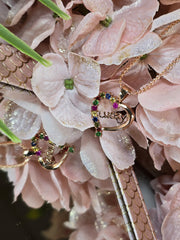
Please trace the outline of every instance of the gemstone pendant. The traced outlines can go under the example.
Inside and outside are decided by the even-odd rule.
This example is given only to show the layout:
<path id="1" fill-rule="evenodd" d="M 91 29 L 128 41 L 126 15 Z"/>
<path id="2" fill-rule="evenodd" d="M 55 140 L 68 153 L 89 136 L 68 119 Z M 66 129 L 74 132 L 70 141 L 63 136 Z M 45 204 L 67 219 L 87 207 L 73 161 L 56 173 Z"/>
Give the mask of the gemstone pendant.
<path id="1" fill-rule="evenodd" d="M 112 94 L 103 92 L 99 94 L 93 102 L 93 104 L 91 107 L 91 112 L 92 120 L 93 120 L 96 131 L 95 135 L 99 137 L 102 136 L 102 132 L 105 131 L 115 131 L 129 127 L 131 123 L 132 123 L 134 119 L 134 115 L 133 111 L 130 107 L 123 103 L 122 102 L 128 95 L 128 91 L 124 90 L 126 89 L 121 89 L 120 96 L 120 98 L 115 98 Z M 109 112 L 103 112 L 103 114 L 99 111 L 98 110 L 99 105 L 102 100 L 109 100 L 111 103 L 114 110 L 115 111 Z M 117 123 L 117 126 L 105 127 L 103 127 L 100 121 L 100 118 L 115 119 Z"/>

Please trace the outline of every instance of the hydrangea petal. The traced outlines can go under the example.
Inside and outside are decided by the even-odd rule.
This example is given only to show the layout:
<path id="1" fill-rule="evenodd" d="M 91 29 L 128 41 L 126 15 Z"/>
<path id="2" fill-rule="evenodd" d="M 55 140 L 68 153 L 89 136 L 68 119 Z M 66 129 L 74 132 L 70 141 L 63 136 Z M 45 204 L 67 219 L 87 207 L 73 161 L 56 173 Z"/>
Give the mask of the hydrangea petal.
<path id="1" fill-rule="evenodd" d="M 42 108 L 41 117 L 42 122 L 44 130 L 45 130 L 48 136 L 51 140 L 53 142 L 57 145 L 63 145 L 66 143 L 73 143 L 78 139 L 80 138 L 82 134 L 79 130 L 65 127 L 58 122 L 49 111 L 48 109 L 44 108 Z"/>
<path id="2" fill-rule="evenodd" d="M 138 98 L 141 105 L 145 108 L 149 110 L 156 111 L 165 111 L 167 110 L 176 108 L 180 106 L 180 93 L 179 95 L 180 90 L 180 86 L 178 85 L 172 84 L 164 79 L 160 79 L 156 85 L 152 86 L 152 88 L 147 91 L 143 93 L 138 95 Z"/>
<path id="3" fill-rule="evenodd" d="M 112 162 L 118 169 L 122 170 L 126 169 L 130 166 L 134 164 L 135 156 L 135 150 L 132 144 L 129 136 L 122 130 L 114 132 L 112 132 L 104 131 L 102 136 L 100 139 L 101 144 L 105 154 Z"/>
<path id="4" fill-rule="evenodd" d="M 99 91 L 100 80 L 100 76 L 101 72 L 99 64 L 97 62 L 90 58 L 81 56 L 73 53 L 69 53 L 69 62 L 68 60 L 69 66 L 69 70 L 72 77 L 74 77 L 74 83 L 79 93 L 89 98 L 92 98 L 98 95 Z"/>
<path id="5" fill-rule="evenodd" d="M 22 192 L 22 198 L 27 205 L 32 208 L 39 208 L 43 205 L 44 201 L 41 196 L 38 192 L 35 187 L 32 183 L 31 179 L 29 178 L 28 178 Z"/>
<path id="6" fill-rule="evenodd" d="M 39 164 L 38 162 L 31 162 L 30 167 L 29 165 L 30 177 L 32 182 L 34 186 L 43 199 L 49 201 L 49 202 L 53 202 L 57 200 L 59 196 L 56 188 L 54 184 L 53 186 L 51 179 L 50 174 L 49 172 L 44 170 Z"/>
<path id="7" fill-rule="evenodd" d="M 108 28 L 104 27 L 100 25 L 96 28 L 88 39 L 83 46 L 83 51 L 84 55 L 93 57 L 98 56 L 103 56 L 110 55 L 114 53 L 118 47 L 123 33 L 126 25 L 126 22 L 123 18 L 119 21 L 115 18 Z"/>
<path id="8" fill-rule="evenodd" d="M 180 217 L 179 219 L 180 213 L 180 209 L 178 208 L 179 209 L 174 209 L 174 210 L 169 212 L 169 213 L 165 218 L 161 228 L 163 240 L 179 240 L 180 238 Z"/>
<path id="9" fill-rule="evenodd" d="M 72 90 L 68 90 L 71 92 L 66 91 L 64 95 L 60 100 L 60 101 L 55 108 L 51 108 L 50 110 L 53 115 L 62 125 L 67 127 L 79 129 L 81 131 L 83 131 L 88 128 L 93 127 L 93 122 L 92 122 L 90 109 L 91 109 L 92 100 L 88 99 L 85 97 L 78 94 L 75 88 Z"/>
<path id="10" fill-rule="evenodd" d="M 120 48 L 111 56 L 107 57 L 97 60 L 101 64 L 111 65 L 112 64 L 120 65 L 125 59 L 134 57 L 146 54 L 153 51 L 155 49 L 159 47 L 162 42 L 162 41 L 158 35 L 154 33 L 150 32 L 146 34 L 145 34 L 143 38 L 142 38 L 137 42 L 133 44 L 131 44 L 123 48 L 124 49 Z"/>
<path id="11" fill-rule="evenodd" d="M 40 3 L 39 3 L 34 7 L 32 7 L 29 12 L 28 10 L 27 17 L 22 23 L 21 21 L 13 27 L 12 26 L 11 31 L 17 36 L 27 43 L 32 49 L 36 48 L 39 44 L 41 42 L 53 33 L 55 26 L 55 20 L 52 15 L 52 13 L 48 8 L 44 6 Z"/>
<path id="12" fill-rule="evenodd" d="M 84 165 L 91 175 L 99 179 L 107 179 L 109 176 L 109 172 L 107 163 L 107 159 L 103 152 L 98 139 L 96 138 L 94 132 L 90 130 L 87 130 L 83 135 L 81 141 L 81 148 L 80 153 L 81 159 Z"/>
<path id="13" fill-rule="evenodd" d="M 148 60 L 148 64 L 153 68 L 159 73 L 161 73 L 175 58 L 179 56 L 180 48 L 180 35 L 178 34 L 173 34 L 173 36 L 171 36 L 165 40 L 163 42 L 162 46 L 158 48 L 153 52 L 149 55 Z M 180 71 L 180 64 L 178 61 L 173 67 L 173 68 L 163 75 L 167 80 L 175 84 L 180 84 L 180 77 L 179 79 Z"/>
<path id="14" fill-rule="evenodd" d="M 46 106 L 52 107 L 56 106 L 59 100 L 62 96 L 64 93 L 64 88 L 65 90 L 64 84 L 64 80 L 70 77 L 68 73 L 67 67 L 65 63 L 63 58 L 57 54 L 49 53 L 44 56 L 44 58 L 52 62 L 52 66 L 48 67 L 45 67 L 39 63 L 35 66 L 33 73 L 33 76 L 31 81 L 33 90 L 35 93 Z"/>
<path id="15" fill-rule="evenodd" d="M 110 0 L 95 0 L 97 1 L 91 0 L 83 0 L 83 4 L 84 4 L 86 8 L 92 12 L 100 12 L 102 15 L 111 14 L 113 10 L 113 2 Z"/>
<path id="16" fill-rule="evenodd" d="M 154 164 L 155 168 L 160 171 L 163 164 L 165 160 L 165 157 L 163 153 L 163 146 L 162 146 L 158 144 L 153 142 L 154 143 L 151 143 L 149 148 L 149 152 Z"/>

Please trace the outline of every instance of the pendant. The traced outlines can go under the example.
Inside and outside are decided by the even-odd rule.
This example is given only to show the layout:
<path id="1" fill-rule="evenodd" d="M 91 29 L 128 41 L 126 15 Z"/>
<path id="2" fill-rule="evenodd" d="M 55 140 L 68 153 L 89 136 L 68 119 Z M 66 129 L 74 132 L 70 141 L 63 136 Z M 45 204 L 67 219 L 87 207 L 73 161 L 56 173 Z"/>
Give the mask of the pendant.
<path id="1" fill-rule="evenodd" d="M 60 147 L 60 150 L 58 154 L 60 154 L 60 157 L 58 162 L 55 161 L 53 157 L 54 152 L 56 145 L 52 142 L 49 140 L 48 136 L 44 133 L 40 133 L 36 135 L 36 136 L 32 138 L 31 142 L 32 148 L 29 150 L 24 151 L 24 156 L 27 157 L 34 155 L 38 156 L 38 161 L 42 167 L 48 170 L 55 170 L 59 168 L 64 162 L 68 156 L 69 152 L 73 153 L 74 152 L 74 148 L 73 147 L 66 144 L 62 146 L 58 146 L 59 149 Z M 40 140 L 44 140 L 48 146 L 47 145 L 47 149 L 44 154 L 43 151 L 39 146 L 39 142 Z"/>
<path id="2" fill-rule="evenodd" d="M 114 97 L 112 94 L 103 92 L 99 94 L 93 102 L 93 104 L 91 107 L 91 114 L 95 129 L 96 129 L 96 136 L 100 137 L 101 136 L 103 131 L 116 131 L 122 129 L 124 129 L 130 126 L 134 119 L 134 113 L 132 109 L 127 105 L 121 102 L 129 95 L 127 90 L 123 89 L 121 89 L 120 96 L 119 98 Z M 111 103 L 113 107 L 114 111 L 110 112 L 107 112 L 103 111 L 103 113 L 97 110 L 102 100 L 109 100 Z M 100 118 L 113 119 L 115 119 L 117 123 L 117 126 L 105 127 L 100 123 Z"/>

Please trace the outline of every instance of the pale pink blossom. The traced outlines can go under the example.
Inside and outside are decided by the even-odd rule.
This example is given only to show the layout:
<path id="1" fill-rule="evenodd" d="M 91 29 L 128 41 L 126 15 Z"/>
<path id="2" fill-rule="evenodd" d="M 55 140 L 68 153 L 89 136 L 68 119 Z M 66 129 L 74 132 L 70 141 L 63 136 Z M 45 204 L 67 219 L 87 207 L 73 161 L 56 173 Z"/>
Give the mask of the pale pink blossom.
<path id="1" fill-rule="evenodd" d="M 81 130 L 81 131 L 93 126 L 90 113 L 91 103 L 94 97 L 98 95 L 99 91 L 100 77 L 100 69 L 99 64 L 95 61 L 89 58 L 77 55 L 73 53 L 69 53 L 68 58 L 68 67 L 67 65 L 62 57 L 56 54 L 49 54 L 43 57 L 53 62 L 53 64 L 51 67 L 47 68 L 39 64 L 34 68 L 32 80 L 32 88 L 35 93 L 46 106 L 48 106 L 50 111 L 55 118 L 64 126 Z M 66 89 L 64 85 L 66 79 L 72 79 L 73 83 L 73 89 Z"/>

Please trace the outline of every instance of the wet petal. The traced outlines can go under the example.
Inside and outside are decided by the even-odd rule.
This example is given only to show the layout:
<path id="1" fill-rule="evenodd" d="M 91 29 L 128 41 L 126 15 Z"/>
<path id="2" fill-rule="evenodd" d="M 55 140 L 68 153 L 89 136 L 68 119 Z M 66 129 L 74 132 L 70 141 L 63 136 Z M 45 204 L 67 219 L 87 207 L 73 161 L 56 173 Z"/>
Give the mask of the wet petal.
<path id="1" fill-rule="evenodd" d="M 65 88 L 64 85 L 64 80 L 70 77 L 68 73 L 66 64 L 65 63 L 63 58 L 56 54 L 50 53 L 43 56 L 48 60 L 49 60 L 53 63 L 52 66 L 48 67 L 44 67 L 44 66 L 38 63 L 35 67 L 33 72 L 33 76 L 31 81 L 33 90 L 35 93 L 46 106 L 52 107 L 56 106 L 59 100 L 62 96 L 64 93 Z"/>
<path id="2" fill-rule="evenodd" d="M 100 139 L 101 144 L 105 154 L 112 162 L 117 168 L 122 170 L 125 169 L 134 164 L 135 156 L 135 150 L 128 135 L 122 130 L 116 132 L 112 132 L 104 131 L 102 136 Z"/>
<path id="3" fill-rule="evenodd" d="M 148 32 L 150 33 L 145 34 L 143 38 L 142 38 L 137 42 L 133 44 L 128 45 L 127 47 L 119 48 L 112 56 L 103 58 L 98 61 L 100 64 L 104 64 L 109 65 L 114 64 L 118 65 L 122 63 L 125 59 L 134 57 L 146 54 L 153 51 L 155 49 L 160 46 L 161 42 L 162 42 L 158 35 L 154 33 Z"/>
<path id="4" fill-rule="evenodd" d="M 99 179 L 105 179 L 109 177 L 109 172 L 107 164 L 107 159 L 103 152 L 99 142 L 99 139 L 95 137 L 94 131 L 88 130 L 83 134 L 81 141 L 81 148 L 80 153 L 81 159 L 84 165 L 87 169 L 91 175 Z"/>
<path id="5" fill-rule="evenodd" d="M 76 88 L 79 93 L 89 98 L 92 98 L 98 95 L 99 91 L 100 81 L 100 76 L 101 72 L 99 64 L 97 62 L 90 58 L 81 56 L 73 53 L 69 53 L 69 67 L 70 75 L 75 78 L 74 79 L 74 83 Z"/>
<path id="6" fill-rule="evenodd" d="M 64 95 L 60 100 L 56 107 L 51 109 L 50 110 L 54 117 L 64 126 L 72 128 L 76 128 L 82 131 L 93 126 L 93 122 L 92 122 L 90 110 L 91 108 L 92 101 L 83 96 L 79 95 L 76 90 L 75 88 L 72 90 L 66 91 Z"/>
<path id="7" fill-rule="evenodd" d="M 180 93 L 179 95 L 180 90 L 180 86 L 178 85 L 172 84 L 167 81 L 163 79 L 160 79 L 157 84 L 147 91 L 143 93 L 138 95 L 138 98 L 141 105 L 145 108 L 149 110 L 156 111 L 165 111 L 167 110 L 176 108 L 180 106 Z"/>

